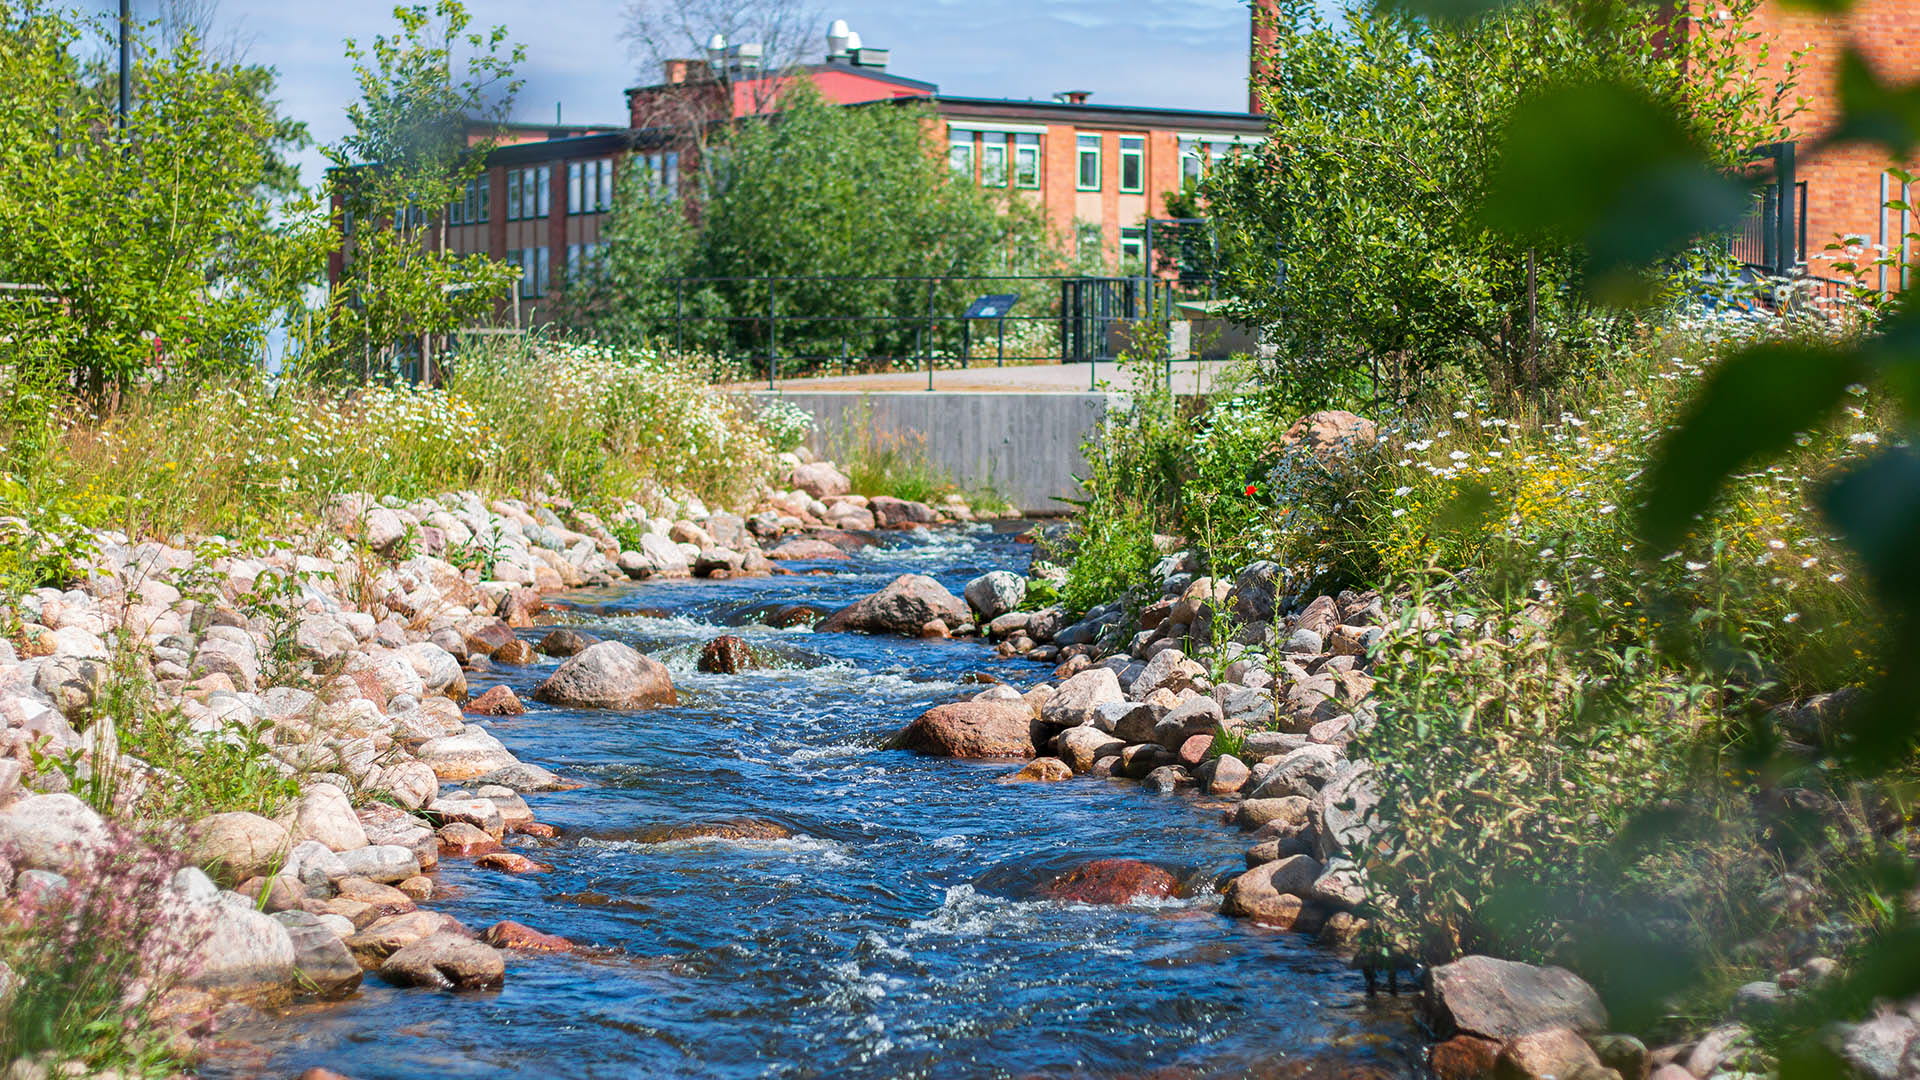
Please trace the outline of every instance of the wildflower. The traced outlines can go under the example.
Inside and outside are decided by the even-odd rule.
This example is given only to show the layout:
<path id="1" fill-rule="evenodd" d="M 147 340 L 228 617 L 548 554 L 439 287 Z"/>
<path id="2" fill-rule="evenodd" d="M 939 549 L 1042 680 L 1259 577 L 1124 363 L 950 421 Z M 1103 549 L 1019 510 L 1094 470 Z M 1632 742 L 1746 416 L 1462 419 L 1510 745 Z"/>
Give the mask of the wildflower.
<path id="1" fill-rule="evenodd" d="M 1457 461 L 1464 461 L 1468 459 L 1469 455 L 1463 451 L 1456 450 L 1449 454 L 1450 460 Z"/>
<path id="2" fill-rule="evenodd" d="M 1403 497 L 1411 493 L 1413 489 L 1409 486 L 1401 486 L 1394 489 L 1393 493 L 1394 497 Z"/>
<path id="3" fill-rule="evenodd" d="M 1797 612 L 1793 612 L 1783 617 L 1783 621 L 1790 624 L 1799 621 L 1801 614 Z"/>
<path id="4" fill-rule="evenodd" d="M 1245 494 L 1250 497 L 1255 495 L 1258 489 L 1256 484 L 1250 483 L 1245 487 Z"/>
<path id="5" fill-rule="evenodd" d="M 1861 432 L 1848 435 L 1848 443 L 1856 445 L 1877 445 L 1880 440 L 1877 434 L 1869 432 Z"/>

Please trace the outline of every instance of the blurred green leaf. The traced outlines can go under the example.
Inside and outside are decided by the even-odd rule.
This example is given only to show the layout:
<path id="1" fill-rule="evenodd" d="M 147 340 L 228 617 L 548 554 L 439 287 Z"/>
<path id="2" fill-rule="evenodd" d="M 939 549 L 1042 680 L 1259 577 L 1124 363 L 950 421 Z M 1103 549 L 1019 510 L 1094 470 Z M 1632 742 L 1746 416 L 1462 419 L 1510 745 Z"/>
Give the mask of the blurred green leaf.
<path id="1" fill-rule="evenodd" d="M 1727 359 L 1705 384 L 1676 429 L 1665 441 L 1652 467 L 1642 522 L 1644 538 L 1654 547 L 1671 547 L 1686 531 L 1693 517 L 1708 507 L 1723 480 L 1738 469 L 1771 456 L 1792 444 L 1794 435 L 1816 424 L 1834 407 L 1849 385 L 1861 379 L 1866 363 L 1856 351 L 1809 344 L 1771 343 L 1750 348 Z"/>
<path id="2" fill-rule="evenodd" d="M 1856 47 L 1849 45 L 1839 59 L 1836 82 L 1842 117 L 1831 138 L 1839 142 L 1860 141 L 1876 143 L 1887 148 L 1894 158 L 1907 159 L 1920 142 L 1920 84 L 1900 86 L 1883 81 Z"/>
<path id="3" fill-rule="evenodd" d="M 1519 106 L 1512 114 L 1501 138 L 1501 152 L 1482 212 L 1483 221 L 1495 229 L 1519 235 L 1539 235 L 1580 242 L 1586 247 L 1590 279 L 1600 285 L 1688 246 L 1696 237 L 1730 227 L 1749 207 L 1746 186 L 1712 168 L 1680 120 L 1668 108 L 1636 88 L 1616 82 L 1594 82 L 1551 88 Z"/>
<path id="4" fill-rule="evenodd" d="M 1912 611 L 1920 611 L 1920 455 L 1910 446 L 1888 448 L 1841 474 L 1826 488 L 1823 501 L 1826 514 L 1860 556 L 1864 566 L 1881 587 L 1883 597 Z"/>
<path id="5" fill-rule="evenodd" d="M 1778 0 L 1778 4 L 1781 8 L 1825 14 L 1845 14 L 1851 11 L 1854 6 L 1854 0 Z"/>

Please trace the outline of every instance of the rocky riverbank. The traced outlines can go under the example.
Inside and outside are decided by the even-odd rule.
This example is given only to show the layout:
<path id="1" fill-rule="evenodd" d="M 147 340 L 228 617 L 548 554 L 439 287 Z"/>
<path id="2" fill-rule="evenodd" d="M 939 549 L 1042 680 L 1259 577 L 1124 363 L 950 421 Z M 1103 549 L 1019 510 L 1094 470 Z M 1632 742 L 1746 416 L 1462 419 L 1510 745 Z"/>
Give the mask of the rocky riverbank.
<path id="1" fill-rule="evenodd" d="M 973 519 L 961 499 L 937 506 L 856 495 L 831 463 L 791 461 L 790 486 L 770 492 L 747 516 L 708 509 L 692 498 L 626 504 L 606 519 L 557 498 L 487 501 L 469 492 L 407 502 L 355 494 L 337 499 L 314 534 L 247 548 L 210 538 L 168 544 L 106 532 L 63 539 L 78 557 L 71 589 L 40 589 L 9 601 L 0 664 L 0 891 L 12 932 L 34 933 L 103 913 L 108 896 L 129 941 L 80 941 L 79 946 L 134 956 L 127 1001 L 191 1037 L 210 1034 L 249 1009 L 353 994 L 367 970 L 394 984 L 458 991 L 501 985 L 510 949 L 562 950 L 568 943 L 511 921 L 476 929 L 432 911 L 437 863 L 454 858 L 506 875 L 544 872 L 528 844 L 553 833 L 537 819 L 538 794 L 570 786 L 565 778 L 514 757 L 487 727 L 523 708 L 506 686 L 469 699 L 468 675 L 563 657 L 534 696 L 566 707 L 636 709 L 676 700 L 667 670 L 628 646 L 559 628 L 532 642 L 520 632 L 542 621 L 547 592 L 630 579 L 782 573 L 784 560 L 834 558 L 867 541 L 859 532 Z M 14 994 L 35 972 L 0 972 Z"/>

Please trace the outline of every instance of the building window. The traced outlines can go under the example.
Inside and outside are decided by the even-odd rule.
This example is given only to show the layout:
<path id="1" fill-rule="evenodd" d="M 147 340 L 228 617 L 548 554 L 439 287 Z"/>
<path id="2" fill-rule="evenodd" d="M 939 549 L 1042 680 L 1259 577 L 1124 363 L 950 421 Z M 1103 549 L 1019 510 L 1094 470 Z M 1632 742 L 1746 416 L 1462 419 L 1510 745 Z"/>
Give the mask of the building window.
<path id="1" fill-rule="evenodd" d="M 975 179 L 974 152 L 974 134 L 969 131 L 956 131 L 950 132 L 949 155 L 949 166 L 957 174 L 969 180 Z"/>
<path id="2" fill-rule="evenodd" d="M 1123 193 L 1144 193 L 1144 170 L 1145 141 L 1143 137 L 1123 137 L 1119 138 L 1119 190 Z"/>
<path id="3" fill-rule="evenodd" d="M 1103 253 L 1103 227 L 1098 223 L 1082 222 L 1077 225 L 1076 246 L 1077 254 L 1082 256 L 1099 255 Z"/>
<path id="4" fill-rule="evenodd" d="M 467 182 L 463 196 L 450 204 L 447 215 L 449 225 L 460 225 L 483 224 L 489 222 L 490 178 L 484 174 Z"/>
<path id="5" fill-rule="evenodd" d="M 679 194 L 679 155 L 676 150 L 652 153 L 635 154 L 633 159 L 642 171 L 649 193 L 655 197 L 662 198 Z"/>
<path id="6" fill-rule="evenodd" d="M 1077 163 L 1077 189 L 1083 191 L 1099 191 L 1101 186 L 1101 136 L 1096 134 L 1089 135 L 1083 134 L 1076 137 Z"/>
<path id="7" fill-rule="evenodd" d="M 1041 165 L 1039 135 L 1027 133 L 1014 135 L 1014 185 L 1022 188 L 1036 188 L 1040 187 Z"/>
<path id="8" fill-rule="evenodd" d="M 572 215 L 605 212 L 612 208 L 613 176 L 613 163 L 611 158 L 572 162 L 568 163 L 568 191 L 567 212 Z"/>
<path id="9" fill-rule="evenodd" d="M 545 296 L 550 283 L 549 249 L 544 246 L 531 248 L 508 250 L 506 262 L 520 266 L 521 275 L 518 287 L 518 296 L 523 299 Z"/>
<path id="10" fill-rule="evenodd" d="M 550 209 L 549 166 L 541 165 L 522 169 L 512 169 L 507 171 L 507 220 L 537 219 L 548 216 Z"/>
<path id="11" fill-rule="evenodd" d="M 1120 235 L 1120 251 L 1123 267 L 1138 268 L 1143 256 L 1143 229 L 1139 227 L 1121 228 Z"/>
<path id="12" fill-rule="evenodd" d="M 604 244 L 596 243 L 572 244 L 567 247 L 566 275 L 568 282 L 577 281 L 598 272 L 603 266 L 605 251 Z"/>
<path id="13" fill-rule="evenodd" d="M 986 133 L 981 136 L 981 182 L 983 186 L 1004 187 L 1008 182 L 1007 135 L 998 133 Z"/>

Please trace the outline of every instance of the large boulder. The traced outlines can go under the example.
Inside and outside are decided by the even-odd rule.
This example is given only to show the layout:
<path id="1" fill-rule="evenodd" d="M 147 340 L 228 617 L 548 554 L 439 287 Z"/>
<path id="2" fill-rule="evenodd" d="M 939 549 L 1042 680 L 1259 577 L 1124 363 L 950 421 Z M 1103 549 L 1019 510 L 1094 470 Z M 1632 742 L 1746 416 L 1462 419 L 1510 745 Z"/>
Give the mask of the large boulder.
<path id="1" fill-rule="evenodd" d="M 1036 754 L 1032 710 L 1022 701 L 964 701 L 934 707 L 925 712 L 890 740 L 889 746 L 914 750 L 931 755 L 961 758 L 1030 758 Z"/>
<path id="2" fill-rule="evenodd" d="M 177 948 L 183 952 L 183 968 L 189 985 L 237 997 L 279 997 L 292 992 L 296 974 L 297 951 L 285 925 L 233 894 L 219 894 L 212 898 L 183 899 L 186 915 L 181 921 Z"/>
<path id="3" fill-rule="evenodd" d="M 1180 886 L 1177 877 L 1164 868 L 1140 861 L 1127 859 L 1101 859 L 1087 863 L 1059 876 L 1040 888 L 1040 894 L 1054 900 L 1107 905 L 1127 904 L 1139 899 L 1156 899 L 1174 896 Z"/>
<path id="4" fill-rule="evenodd" d="M 1177 693 L 1192 688 L 1194 681 L 1206 675 L 1206 669 L 1176 648 L 1167 648 L 1151 657 L 1128 687 L 1128 695 L 1135 700 L 1143 700 L 1155 690 L 1164 689 Z"/>
<path id="5" fill-rule="evenodd" d="M 932 524 L 938 520 L 938 513 L 924 503 L 887 496 L 875 496 L 870 501 L 868 508 L 875 518 L 877 524 L 884 527 L 899 527 L 917 524 Z"/>
<path id="6" fill-rule="evenodd" d="M 290 846 L 306 840 L 318 841 L 335 852 L 367 846 L 367 836 L 346 794 L 332 784 L 317 783 L 309 786 L 299 800 L 275 819 L 285 828 Z"/>
<path id="7" fill-rule="evenodd" d="M 1047 699 L 1041 710 L 1041 721 L 1053 727 L 1070 728 L 1091 723 L 1102 706 L 1125 701 L 1118 678 L 1111 668 L 1099 667 L 1085 670 L 1064 680 Z"/>
<path id="8" fill-rule="evenodd" d="M 77 797 L 68 794 L 32 795 L 0 810 L 0 857 L 10 861 L 19 870 L 44 870 L 68 875 L 91 866 L 96 853 L 109 843 L 108 829 L 100 816 Z"/>
<path id="9" fill-rule="evenodd" d="M 723 635 L 708 642 L 703 648 L 696 664 L 698 670 L 706 673 L 733 674 L 759 666 L 753 650 L 745 640 L 733 635 Z"/>
<path id="10" fill-rule="evenodd" d="M 1573 973 L 1561 967 L 1541 967 L 1479 955 L 1471 955 L 1431 971 L 1421 1004 L 1435 1030 L 1443 1037 L 1461 1033 L 1503 1041 L 1538 1032 L 1565 1027 L 1585 1034 L 1599 1034 L 1607 1029 L 1607 1014 L 1595 990 Z"/>
<path id="11" fill-rule="evenodd" d="M 1237 574 L 1228 597 L 1235 619 L 1242 625 L 1272 622 L 1275 615 L 1275 597 L 1277 582 L 1281 569 L 1277 563 L 1263 560 L 1248 565 Z"/>
<path id="12" fill-rule="evenodd" d="M 520 764 L 498 739 L 477 725 L 466 725 L 456 734 L 429 739 L 417 748 L 416 755 L 420 762 L 428 766 L 439 781 L 458 782 L 477 779 Z"/>
<path id="13" fill-rule="evenodd" d="M 1295 422 L 1278 441 L 1281 448 L 1299 447 L 1326 461 L 1346 456 L 1357 450 L 1370 447 L 1378 441 L 1378 429 L 1373 422 L 1345 410 L 1324 410 L 1308 415 Z"/>
<path id="14" fill-rule="evenodd" d="M 631 709 L 644 706 L 678 704 L 678 697 L 666 667 L 621 642 L 602 641 L 569 658 L 535 692 L 536 700 L 567 707 Z"/>
<path id="15" fill-rule="evenodd" d="M 1580 1034 L 1565 1028 L 1554 1028 L 1517 1036 L 1506 1044 L 1496 1063 L 1496 1075 L 1507 1080 L 1616 1080 L 1618 1075 L 1605 1067 L 1597 1055 Z"/>
<path id="16" fill-rule="evenodd" d="M 1358 852 L 1371 839 L 1379 825 L 1377 813 L 1380 797 L 1377 780 L 1369 763 L 1349 763 L 1340 767 L 1323 788 L 1312 796 L 1309 814 L 1315 828 L 1317 845 L 1323 853 Z"/>
<path id="17" fill-rule="evenodd" d="M 775 560 L 845 560 L 849 558 L 848 554 L 832 543 L 812 537 L 796 536 L 784 540 L 766 553 L 768 558 Z"/>
<path id="18" fill-rule="evenodd" d="M 830 462 L 814 462 L 795 467 L 789 478 L 790 485 L 816 499 L 824 500 L 830 497 L 851 494 L 851 481 Z"/>
<path id="19" fill-rule="evenodd" d="M 397 985 L 426 987 L 447 990 L 473 990 L 498 988 L 504 980 L 504 963 L 499 950 L 460 934 L 440 932 L 397 949 L 381 963 L 378 970 L 382 978 Z"/>
<path id="20" fill-rule="evenodd" d="M 1292 929 L 1307 915 L 1308 905 L 1303 898 L 1321 872 L 1321 867 L 1315 860 L 1303 855 L 1294 855 L 1256 866 L 1230 881 L 1223 893 L 1222 911 L 1226 914 L 1246 918 L 1282 929 Z"/>
<path id="21" fill-rule="evenodd" d="M 294 965 L 300 984 L 323 996 L 332 997 L 346 996 L 358 988 L 362 979 L 362 969 L 342 940 L 317 916 L 305 911 L 289 910 L 271 916 L 286 928 L 295 956 Z"/>
<path id="22" fill-rule="evenodd" d="M 287 828 L 276 821 L 252 813 L 239 811 L 210 815 L 195 826 L 190 856 L 197 865 L 216 871 L 217 875 L 234 882 L 267 875 L 275 871 L 293 845 Z"/>
<path id="23" fill-rule="evenodd" d="M 936 580 L 925 575 L 909 574 L 897 578 L 878 592 L 832 614 L 816 628 L 826 633 L 850 631 L 918 636 L 925 624 L 937 619 L 952 627 L 968 621 L 968 613 L 964 604 Z"/>
<path id="24" fill-rule="evenodd" d="M 984 623 L 1016 609 L 1025 598 L 1026 580 L 1018 575 L 1007 571 L 992 571 L 970 580 L 963 590 L 965 599 Z"/>

